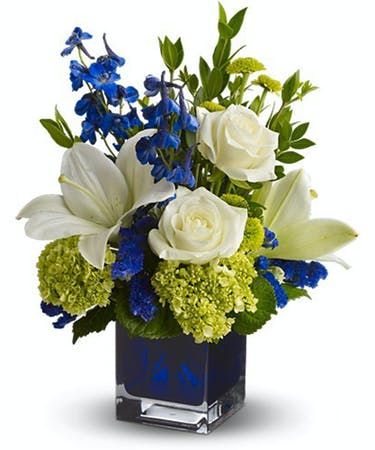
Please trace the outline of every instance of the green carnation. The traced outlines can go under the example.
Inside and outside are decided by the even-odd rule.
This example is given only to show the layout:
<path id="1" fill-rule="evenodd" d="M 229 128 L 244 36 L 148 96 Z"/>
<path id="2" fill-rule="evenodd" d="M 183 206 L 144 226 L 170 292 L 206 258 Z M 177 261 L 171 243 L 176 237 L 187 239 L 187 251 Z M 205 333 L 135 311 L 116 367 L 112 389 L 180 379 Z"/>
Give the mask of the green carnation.
<path id="1" fill-rule="evenodd" d="M 205 101 L 200 105 L 201 107 L 206 109 L 210 112 L 217 112 L 225 110 L 225 107 L 215 102 L 211 101 Z"/>
<path id="2" fill-rule="evenodd" d="M 111 275 L 111 266 L 107 265 L 103 270 L 99 270 L 88 263 L 80 254 L 78 248 L 78 237 L 71 237 L 66 239 L 59 239 L 48 244 L 42 252 L 37 263 L 39 282 L 39 289 L 42 297 L 45 302 L 58 306 L 62 306 L 65 311 L 73 315 L 80 315 L 89 309 L 95 306 L 105 307 L 110 303 L 110 295 L 114 285 Z M 115 261 L 115 256 L 108 248 L 106 256 L 106 263 L 111 264 Z"/>
<path id="3" fill-rule="evenodd" d="M 152 284 L 163 306 L 168 304 L 180 326 L 185 334 L 192 334 L 197 343 L 205 342 L 216 342 L 229 333 L 235 320 L 232 314 L 245 311 L 255 312 L 257 300 L 251 290 L 251 282 L 257 276 L 252 260 L 243 253 L 239 252 L 229 258 L 224 258 L 215 263 L 200 265 L 193 264 L 183 265 L 173 261 L 162 261 L 152 279 Z"/>
<path id="4" fill-rule="evenodd" d="M 259 85 L 271 92 L 275 92 L 276 93 L 281 91 L 282 90 L 282 86 L 281 82 L 270 77 L 268 75 L 262 74 L 253 83 Z"/>
<path id="5" fill-rule="evenodd" d="M 227 66 L 226 70 L 228 74 L 250 74 L 256 72 L 261 71 L 266 69 L 264 65 L 255 58 L 247 57 L 245 58 L 237 58 Z"/>
<path id="6" fill-rule="evenodd" d="M 264 228 L 261 221 L 257 218 L 248 217 L 246 225 L 243 240 L 240 247 L 240 251 L 242 251 L 246 253 L 251 252 L 256 252 L 261 248 L 264 241 Z M 220 198 L 227 203 L 232 206 L 249 209 L 249 205 L 245 198 L 239 195 L 235 194 L 223 194 Z"/>

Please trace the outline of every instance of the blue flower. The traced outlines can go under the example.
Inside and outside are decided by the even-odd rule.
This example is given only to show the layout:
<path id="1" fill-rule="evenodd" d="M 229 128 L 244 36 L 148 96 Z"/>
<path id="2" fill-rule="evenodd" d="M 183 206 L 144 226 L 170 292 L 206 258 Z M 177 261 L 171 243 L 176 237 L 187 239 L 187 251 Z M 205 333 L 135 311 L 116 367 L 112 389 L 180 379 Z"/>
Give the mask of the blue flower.
<path id="1" fill-rule="evenodd" d="M 151 171 L 151 175 L 154 177 L 155 183 L 168 176 L 168 170 L 161 158 L 157 158 L 153 164 L 155 164 L 154 165 Z"/>
<path id="2" fill-rule="evenodd" d="M 119 233 L 120 235 L 120 240 L 119 249 L 117 254 L 116 261 L 112 266 L 112 279 L 123 279 L 127 280 L 139 273 L 144 269 L 144 256 L 147 245 L 147 239 L 149 231 L 157 226 L 156 219 L 148 215 L 137 219 L 130 228 L 121 228 Z"/>
<path id="3" fill-rule="evenodd" d="M 275 233 L 267 228 L 264 228 L 265 237 L 263 245 L 263 247 L 268 248 L 275 249 L 279 244 L 279 242 L 277 238 Z"/>
<path id="4" fill-rule="evenodd" d="M 263 256 L 259 256 L 256 260 L 255 265 L 256 269 L 259 270 L 266 270 L 269 268 L 270 264 L 269 260 L 267 257 Z"/>
<path id="5" fill-rule="evenodd" d="M 288 298 L 286 293 L 279 282 L 271 272 L 265 272 L 261 274 L 269 283 L 272 286 L 276 300 L 277 305 L 280 309 L 286 306 L 288 302 Z"/>
<path id="6" fill-rule="evenodd" d="M 106 50 L 108 55 L 112 60 L 116 62 L 116 64 L 120 67 L 124 65 L 126 61 L 125 62 L 125 58 L 118 56 L 109 46 L 106 38 L 106 34 L 104 33 L 103 35 L 103 39 Z"/>
<path id="7" fill-rule="evenodd" d="M 179 93 L 179 101 L 180 115 L 177 121 L 174 126 L 174 131 L 186 130 L 190 131 L 194 133 L 198 130 L 199 126 L 197 118 L 192 115 L 188 113 L 185 100 L 182 88 Z"/>
<path id="8" fill-rule="evenodd" d="M 139 97 L 139 93 L 135 88 L 131 86 L 125 87 L 112 83 L 114 84 L 109 84 L 103 88 L 109 103 L 114 106 L 118 106 L 123 99 L 129 103 L 133 103 L 137 101 Z"/>
<path id="9" fill-rule="evenodd" d="M 73 50 L 77 47 L 81 49 L 88 57 L 92 58 L 88 53 L 82 43 L 83 40 L 91 39 L 92 35 L 86 32 L 83 32 L 81 28 L 79 27 L 75 27 L 72 33 L 66 41 L 65 44 L 68 46 L 61 52 L 61 56 L 66 56 L 72 53 Z"/>
<path id="10" fill-rule="evenodd" d="M 130 290 L 129 303 L 132 314 L 139 317 L 147 322 L 153 319 L 157 312 L 156 302 L 157 298 L 152 286 L 150 276 L 147 272 L 142 272 L 132 277 L 129 283 Z"/>
<path id="11" fill-rule="evenodd" d="M 171 148 L 175 150 L 179 148 L 181 141 L 180 143 L 180 138 L 176 135 L 167 131 L 162 129 L 163 130 L 160 130 L 150 138 L 150 140 L 153 146 L 160 149 L 167 149 Z"/>
<path id="12" fill-rule="evenodd" d="M 132 106 L 130 112 L 126 114 L 127 117 L 130 125 L 132 128 L 135 127 L 139 127 L 139 128 L 143 127 L 143 124 L 138 115 L 137 109 L 133 107 Z"/>
<path id="13" fill-rule="evenodd" d="M 325 266 L 318 262 L 314 261 L 310 262 L 275 259 L 271 259 L 270 264 L 281 268 L 284 272 L 284 277 L 285 281 L 297 287 L 303 288 L 305 287 L 316 288 L 320 280 L 326 279 L 328 275 L 328 272 Z"/>
<path id="14" fill-rule="evenodd" d="M 114 135 L 116 139 L 126 139 L 128 136 L 127 130 L 131 127 L 128 119 L 126 115 L 122 115 L 109 112 L 104 115 L 104 116 L 100 125 L 104 136 L 107 136 L 110 131 Z"/>
<path id="15" fill-rule="evenodd" d="M 96 142 L 96 136 L 95 132 L 96 130 L 95 125 L 94 125 L 90 122 L 88 120 L 84 120 L 82 123 L 82 129 L 80 137 L 83 142 L 87 142 L 88 140 L 93 146 Z"/>
<path id="16" fill-rule="evenodd" d="M 95 93 L 90 93 L 85 95 L 75 104 L 75 113 L 81 116 L 86 114 L 86 119 L 91 123 L 98 126 L 101 122 L 102 118 L 106 112 L 100 99 Z"/>
<path id="17" fill-rule="evenodd" d="M 79 89 L 83 86 L 83 77 L 86 72 L 86 68 L 76 60 L 72 60 L 70 63 L 70 80 L 72 84 L 72 87 L 73 91 L 77 91 Z"/>
<path id="18" fill-rule="evenodd" d="M 92 84 L 95 89 L 104 90 L 109 86 L 113 84 L 121 78 L 114 70 L 116 70 L 117 66 L 112 64 L 110 60 L 106 60 L 106 61 L 102 63 L 98 62 L 92 63 L 88 69 L 88 71 L 83 75 L 83 79 L 88 82 Z"/>
<path id="19" fill-rule="evenodd" d="M 144 82 L 144 86 L 146 89 L 145 96 L 150 97 L 157 95 L 160 91 L 161 87 L 161 83 L 160 79 L 152 75 L 148 75 L 145 80 Z"/>
<path id="20" fill-rule="evenodd" d="M 151 140 L 150 137 L 143 137 L 137 142 L 136 147 L 136 151 L 138 160 L 143 164 L 155 164 L 158 158 L 156 149 Z"/>
<path id="21" fill-rule="evenodd" d="M 59 329 L 63 328 L 69 323 L 75 320 L 77 316 L 70 315 L 69 313 L 65 312 L 61 306 L 55 306 L 46 302 L 42 301 L 40 305 L 43 313 L 50 317 L 54 317 L 59 316 L 55 322 L 53 324 L 54 327 Z"/>

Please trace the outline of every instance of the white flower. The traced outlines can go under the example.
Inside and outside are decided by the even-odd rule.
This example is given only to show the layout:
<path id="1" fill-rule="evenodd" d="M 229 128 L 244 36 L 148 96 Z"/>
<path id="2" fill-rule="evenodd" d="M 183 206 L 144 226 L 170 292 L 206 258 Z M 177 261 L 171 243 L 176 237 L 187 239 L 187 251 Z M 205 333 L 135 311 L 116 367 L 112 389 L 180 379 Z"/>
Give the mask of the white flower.
<path id="1" fill-rule="evenodd" d="M 137 159 L 135 145 L 140 138 L 154 134 L 155 130 L 143 130 L 125 143 L 120 151 L 115 165 L 100 151 L 92 146 L 80 143 L 76 144 L 65 152 L 62 163 L 60 180 L 62 195 L 43 195 L 29 202 L 20 212 L 16 218 L 28 218 L 25 228 L 26 234 L 32 238 L 42 240 L 52 240 L 77 235 L 81 236 L 79 243 L 79 249 L 83 257 L 96 268 L 103 268 L 106 248 L 108 241 L 115 239 L 121 225 L 127 225 L 136 209 L 141 206 L 166 200 L 174 195 L 175 189 L 173 184 L 163 180 L 155 184 L 150 165 L 142 165 Z"/>
<path id="2" fill-rule="evenodd" d="M 204 264 L 216 258 L 231 256 L 237 251 L 243 239 L 244 231 L 247 218 L 247 209 L 232 207 L 203 187 L 191 191 L 184 187 L 179 187 L 176 192 L 176 199 L 170 202 L 161 216 L 158 229 L 151 230 L 149 237 L 149 243 L 151 248 L 161 259 L 181 261 L 196 264 Z"/>
<path id="3" fill-rule="evenodd" d="M 280 245 L 273 250 L 263 249 L 262 253 L 269 257 L 293 260 L 311 260 L 334 261 L 348 267 L 346 263 L 332 253 L 350 242 L 357 237 L 357 233 L 347 224 L 333 219 L 310 219 L 312 195 L 309 176 L 302 170 L 291 171 L 285 178 L 273 183 L 268 183 L 254 196 L 253 200 L 264 205 L 266 209 L 264 215 L 264 225 L 276 233 Z"/>
<path id="4" fill-rule="evenodd" d="M 252 111 L 240 105 L 231 105 L 227 110 L 210 113 L 198 107 L 198 117 L 200 124 L 198 140 L 199 144 L 199 150 L 204 157 L 209 160 L 232 179 L 253 182 L 260 182 L 275 179 L 274 169 L 276 160 L 274 151 L 278 145 L 278 133 L 271 131 L 259 122 L 258 116 Z"/>

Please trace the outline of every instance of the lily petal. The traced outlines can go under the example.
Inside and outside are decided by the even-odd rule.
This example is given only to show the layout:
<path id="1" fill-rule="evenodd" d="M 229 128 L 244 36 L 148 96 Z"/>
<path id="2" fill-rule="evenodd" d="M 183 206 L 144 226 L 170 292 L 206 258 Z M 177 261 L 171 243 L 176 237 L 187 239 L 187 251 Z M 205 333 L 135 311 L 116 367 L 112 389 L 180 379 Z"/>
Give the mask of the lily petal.
<path id="1" fill-rule="evenodd" d="M 358 235 L 350 226 L 342 222 L 331 219 L 314 219 L 293 224 L 278 231 L 279 246 L 273 250 L 263 250 L 263 254 L 272 258 L 278 258 L 294 260 L 315 260 L 330 254 L 354 240 Z"/>
<path id="2" fill-rule="evenodd" d="M 44 212 L 49 212 L 54 213 L 71 214 L 64 201 L 63 196 L 59 195 L 52 194 L 50 195 L 45 195 L 39 196 L 35 198 L 25 205 L 18 214 L 16 218 L 18 219 L 25 218 L 30 218 L 39 213 Z"/>
<path id="3" fill-rule="evenodd" d="M 130 196 L 132 200 L 132 204 L 127 212 L 126 217 L 131 216 L 137 208 L 148 204 L 161 202 L 171 197 L 175 194 L 175 188 L 174 184 L 163 179 L 154 184 L 154 178 L 151 174 L 152 167 L 150 164 L 142 165 L 139 161 L 136 154 L 136 143 L 143 137 L 154 135 L 157 130 L 152 129 L 148 129 L 140 132 L 136 135 L 125 142 L 120 151 L 116 163 L 117 166 L 123 174 L 130 191 Z"/>
<path id="4" fill-rule="evenodd" d="M 77 216 L 102 225 L 107 228 L 112 226 L 117 223 L 120 216 L 131 206 L 129 203 L 129 191 L 125 180 L 121 172 L 115 164 L 111 161 L 100 151 L 94 147 L 81 143 L 77 143 L 70 149 L 65 152 L 62 163 L 60 180 L 62 184 L 61 187 L 65 201 L 70 210 Z"/>
<path id="5" fill-rule="evenodd" d="M 108 242 L 112 234 L 114 234 L 119 228 L 119 224 L 112 227 L 103 230 L 97 234 L 93 235 L 85 236 L 81 236 L 78 246 L 79 250 L 81 254 L 90 264 L 99 269 L 104 269 L 105 256 Z"/>
<path id="6" fill-rule="evenodd" d="M 340 265 L 344 268 L 346 269 L 350 269 L 351 267 L 348 263 L 341 258 L 340 259 L 337 255 L 331 254 L 332 255 L 327 255 L 319 258 L 316 260 L 323 262 L 334 262 Z"/>
<path id="7" fill-rule="evenodd" d="M 28 237 L 39 240 L 52 240 L 64 238 L 77 235 L 87 235 L 100 232 L 104 229 L 102 226 L 96 224 L 75 216 L 70 213 L 52 212 L 41 212 L 41 213 L 33 215 L 27 222 L 25 226 L 25 232 Z"/>
<path id="8" fill-rule="evenodd" d="M 271 189 L 268 185 L 262 189 L 258 196 L 263 202 L 262 204 L 266 207 L 264 215 L 264 222 L 265 226 L 278 234 L 284 227 L 288 226 L 301 221 L 305 221 L 310 217 L 311 207 L 310 180 L 306 172 L 302 170 L 297 170 L 290 173 L 280 180 L 272 184 Z"/>

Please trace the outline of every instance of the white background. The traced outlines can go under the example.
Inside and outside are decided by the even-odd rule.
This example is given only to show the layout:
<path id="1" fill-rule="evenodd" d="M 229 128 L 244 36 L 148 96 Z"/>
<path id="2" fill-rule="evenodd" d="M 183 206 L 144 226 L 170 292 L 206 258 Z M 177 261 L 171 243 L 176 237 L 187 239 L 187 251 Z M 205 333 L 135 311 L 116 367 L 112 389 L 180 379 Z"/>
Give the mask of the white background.
<path id="1" fill-rule="evenodd" d="M 23 235 L 23 224 L 15 222 L 14 217 L 21 206 L 36 195 L 58 192 L 57 178 L 62 150 L 54 145 L 38 123 L 39 117 L 51 117 L 55 103 L 78 129 L 79 123 L 71 110 L 78 95 L 71 93 L 68 78 L 68 59 L 58 57 L 64 41 L 74 26 L 79 25 L 97 36 L 97 41 L 87 44 L 99 53 L 101 32 L 107 31 L 112 47 L 128 59 L 123 73 L 126 83 L 141 87 L 142 78 L 149 73 L 159 74 L 161 67 L 156 37 L 168 33 L 172 38 L 183 37 L 189 65 L 193 70 L 200 53 L 209 58 L 216 39 L 216 0 L 98 1 L 12 1 L 3 7 L 0 20 L 1 46 L 1 250 L 1 397 L 1 447 L 8 450 L 25 448 L 56 449 L 181 448 L 224 448 L 283 449 L 352 448 L 373 449 L 375 444 L 373 428 L 374 418 L 374 223 L 372 217 L 374 206 L 374 50 L 373 16 L 370 0 L 345 1 L 258 0 L 224 1 L 230 12 L 249 5 L 248 19 L 237 43 L 249 44 L 244 54 L 260 58 L 269 67 L 269 74 L 283 79 L 297 68 L 322 89 L 307 98 L 299 112 L 299 119 L 312 120 L 310 136 L 320 144 L 309 151 L 305 165 L 319 194 L 314 206 L 314 215 L 339 218 L 349 222 L 360 232 L 360 239 L 340 254 L 354 266 L 350 271 L 330 265 L 330 276 L 314 294 L 313 301 L 304 300 L 290 305 L 262 331 L 248 339 L 247 403 L 244 409 L 209 437 L 198 436 L 116 422 L 114 416 L 114 330 L 112 325 L 104 334 L 90 336 L 72 348 L 70 330 L 55 331 L 47 318 L 40 313 L 35 264 L 43 243 L 29 240 Z"/>

